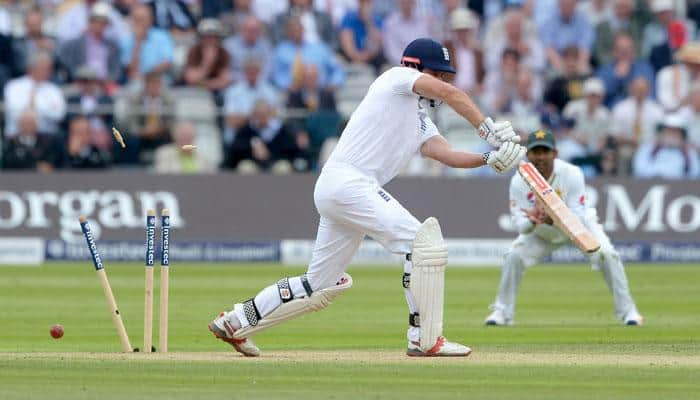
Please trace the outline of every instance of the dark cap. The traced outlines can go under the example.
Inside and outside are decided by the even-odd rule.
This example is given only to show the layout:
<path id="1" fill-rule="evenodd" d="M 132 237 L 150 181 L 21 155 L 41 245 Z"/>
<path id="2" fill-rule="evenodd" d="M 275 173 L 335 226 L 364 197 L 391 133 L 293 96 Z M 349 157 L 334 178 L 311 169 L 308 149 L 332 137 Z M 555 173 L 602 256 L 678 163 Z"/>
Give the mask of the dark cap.
<path id="1" fill-rule="evenodd" d="M 556 149 L 556 145 L 554 136 L 551 131 L 547 130 L 540 129 L 529 134 L 527 141 L 527 149 L 530 150 L 534 148 L 539 146 L 544 147 L 550 149 Z"/>
<path id="2" fill-rule="evenodd" d="M 456 72 L 450 62 L 450 55 L 447 49 L 436 41 L 429 38 L 420 38 L 412 41 L 405 49 L 402 56 L 401 63 L 405 65 L 410 64 L 414 64 L 418 66 L 420 71 L 424 68 L 428 68 L 432 70 L 452 73 Z"/>

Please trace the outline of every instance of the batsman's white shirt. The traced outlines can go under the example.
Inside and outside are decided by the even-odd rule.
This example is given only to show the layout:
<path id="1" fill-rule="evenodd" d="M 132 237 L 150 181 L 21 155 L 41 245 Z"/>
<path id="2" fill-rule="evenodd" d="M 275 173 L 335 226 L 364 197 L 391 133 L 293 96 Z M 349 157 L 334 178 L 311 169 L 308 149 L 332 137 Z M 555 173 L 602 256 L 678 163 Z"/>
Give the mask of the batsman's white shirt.
<path id="1" fill-rule="evenodd" d="M 422 144 L 431 137 L 439 134 L 437 129 L 419 103 L 419 96 L 413 92 L 414 83 L 423 74 L 416 70 L 403 67 L 395 67 L 380 75 L 370 87 L 366 95 L 351 117 L 337 145 L 323 169 L 315 185 L 314 200 L 318 211 L 321 216 L 315 245 L 307 274 L 310 283 L 315 290 L 333 285 L 341 276 L 365 236 L 369 235 L 393 253 L 410 253 L 412 242 L 421 223 L 381 186 L 396 176 L 419 151 Z"/>
<path id="2" fill-rule="evenodd" d="M 438 130 L 419 103 L 419 96 L 413 92 L 413 86 L 422 73 L 414 69 L 405 67 L 394 67 L 379 76 L 369 88 L 368 92 L 351 117 L 328 161 L 329 164 L 337 163 L 350 165 L 376 180 L 380 185 L 384 185 L 396 176 L 419 150 L 422 144 L 431 137 L 438 134 Z"/>

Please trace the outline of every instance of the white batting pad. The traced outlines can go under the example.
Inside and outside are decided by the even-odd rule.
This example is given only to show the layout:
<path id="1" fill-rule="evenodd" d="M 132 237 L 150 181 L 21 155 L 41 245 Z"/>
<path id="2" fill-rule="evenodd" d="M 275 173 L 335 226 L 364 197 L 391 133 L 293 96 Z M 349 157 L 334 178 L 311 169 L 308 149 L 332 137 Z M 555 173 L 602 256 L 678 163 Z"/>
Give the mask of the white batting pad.
<path id="1" fill-rule="evenodd" d="M 318 311 L 327 307 L 337 297 L 352 286 L 353 281 L 349 274 L 345 272 L 339 283 L 331 287 L 319 290 L 313 293 L 308 297 L 294 299 L 282 304 L 266 316 L 259 320 L 255 326 L 248 326 L 235 331 L 233 337 L 236 339 L 241 339 L 249 337 L 256 333 L 290 319 L 292 319 L 300 315 L 314 311 Z"/>
<path id="2" fill-rule="evenodd" d="M 443 327 L 444 283 L 444 275 L 448 257 L 447 247 L 444 241 L 438 220 L 432 217 L 426 220 L 418 230 L 414 239 L 411 259 L 413 263 L 411 285 L 411 290 L 417 302 L 420 319 L 420 347 L 423 352 L 427 352 L 435 345 L 438 338 L 442 335 Z"/>

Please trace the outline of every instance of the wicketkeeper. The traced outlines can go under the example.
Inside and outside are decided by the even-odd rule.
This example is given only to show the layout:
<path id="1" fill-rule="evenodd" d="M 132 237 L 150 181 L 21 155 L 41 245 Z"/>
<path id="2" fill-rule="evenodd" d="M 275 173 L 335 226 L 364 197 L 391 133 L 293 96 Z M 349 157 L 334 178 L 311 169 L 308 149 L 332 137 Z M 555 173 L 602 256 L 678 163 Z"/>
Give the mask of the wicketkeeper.
<path id="1" fill-rule="evenodd" d="M 530 134 L 527 141 L 527 157 L 576 216 L 580 219 L 601 245 L 600 249 L 588 256 L 594 268 L 602 272 L 606 282 L 613 295 L 615 314 L 625 325 L 640 325 L 644 322 L 631 296 L 623 265 L 619 255 L 598 221 L 596 209 L 586 205 L 584 175 L 578 167 L 556 158 L 557 154 L 554 137 L 550 131 L 539 130 Z M 570 243 L 569 238 L 559 229 L 552 225 L 553 222 L 521 176 L 516 173 L 510 181 L 510 214 L 519 234 L 505 256 L 498 293 L 495 302 L 491 306 L 492 312 L 485 320 L 486 325 L 512 325 L 514 321 L 516 294 L 526 268 L 539 263 L 559 247 Z"/>
<path id="2" fill-rule="evenodd" d="M 450 84 L 455 74 L 447 49 L 431 39 L 417 39 L 408 45 L 403 54 L 402 65 L 389 69 L 375 80 L 351 117 L 337 145 L 318 178 L 314 193 L 315 205 L 321 217 L 311 261 L 305 275 L 281 279 L 264 289 L 251 299 L 235 304 L 233 310 L 222 314 L 208 326 L 216 337 L 229 343 L 238 351 L 247 356 L 259 356 L 259 350 L 250 339 L 252 335 L 266 328 L 308 312 L 323 309 L 352 285 L 352 280 L 345 270 L 364 238 L 369 235 L 388 250 L 405 256 L 403 286 L 409 307 L 408 356 L 467 356 L 471 351 L 468 347 L 447 341 L 442 337 L 444 273 L 447 262 L 447 251 L 437 219 L 429 218 L 422 224 L 394 198 L 383 186 L 397 175 L 417 153 L 456 168 L 473 168 L 488 165 L 503 174 L 517 165 L 525 152 L 509 122 L 495 122 L 483 115 L 467 94 Z M 443 101 L 478 129 L 479 135 L 498 150 L 483 154 L 454 151 L 428 116 L 426 107 L 435 106 Z"/>

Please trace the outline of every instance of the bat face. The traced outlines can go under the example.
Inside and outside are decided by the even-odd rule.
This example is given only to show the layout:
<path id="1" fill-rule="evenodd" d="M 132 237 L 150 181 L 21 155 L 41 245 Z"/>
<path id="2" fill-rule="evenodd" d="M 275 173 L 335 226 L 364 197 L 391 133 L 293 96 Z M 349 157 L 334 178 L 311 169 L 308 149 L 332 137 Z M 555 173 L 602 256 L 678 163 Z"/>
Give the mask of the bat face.
<path id="1" fill-rule="evenodd" d="M 596 251 L 600 248 L 600 244 L 596 238 L 591 234 L 585 226 L 557 194 L 539 172 L 531 163 L 522 161 L 518 168 L 518 172 L 532 190 L 536 198 L 536 208 L 540 202 L 543 205 L 547 215 L 551 217 L 555 225 L 561 229 L 570 239 L 574 243 L 583 251 L 590 253 Z"/>

